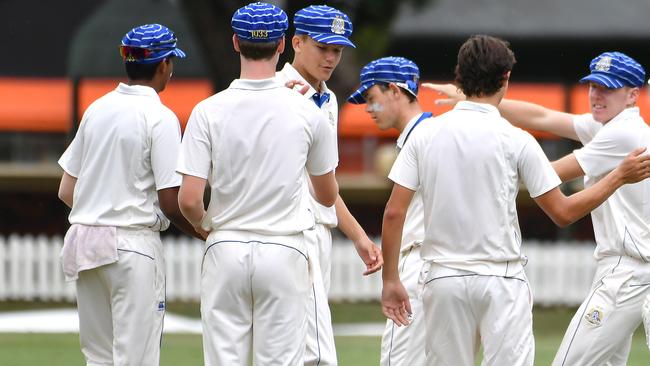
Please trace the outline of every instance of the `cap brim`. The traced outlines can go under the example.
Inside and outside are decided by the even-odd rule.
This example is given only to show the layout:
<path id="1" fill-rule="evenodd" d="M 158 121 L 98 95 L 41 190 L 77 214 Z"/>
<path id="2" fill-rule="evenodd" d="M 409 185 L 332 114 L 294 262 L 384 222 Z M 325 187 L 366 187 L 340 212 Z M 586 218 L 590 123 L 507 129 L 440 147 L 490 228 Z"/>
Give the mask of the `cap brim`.
<path id="1" fill-rule="evenodd" d="M 604 86 L 610 89 L 616 89 L 621 88 L 626 85 L 617 78 L 607 74 L 599 73 L 593 73 L 589 75 L 580 79 L 580 83 L 593 82 Z"/>
<path id="2" fill-rule="evenodd" d="M 366 102 L 365 98 L 362 93 L 364 93 L 375 84 L 371 84 L 363 84 L 354 92 L 347 98 L 347 101 L 353 104 L 365 104 Z"/>
<path id="3" fill-rule="evenodd" d="M 316 41 L 320 43 L 332 45 L 339 45 L 348 46 L 353 48 L 357 48 L 347 37 L 340 35 L 328 33 L 329 34 L 320 34 L 312 33 L 308 35 Z"/>

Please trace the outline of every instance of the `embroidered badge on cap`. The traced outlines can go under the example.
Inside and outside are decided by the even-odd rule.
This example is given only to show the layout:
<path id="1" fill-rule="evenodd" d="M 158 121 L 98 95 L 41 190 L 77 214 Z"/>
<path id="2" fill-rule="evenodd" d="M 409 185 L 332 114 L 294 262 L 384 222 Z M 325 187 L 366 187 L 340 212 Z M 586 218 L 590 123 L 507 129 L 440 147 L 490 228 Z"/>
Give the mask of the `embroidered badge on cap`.
<path id="1" fill-rule="evenodd" d="M 160 311 L 164 311 L 165 309 L 165 303 L 164 301 L 160 301 L 157 306 L 157 310 Z"/>
<path id="2" fill-rule="evenodd" d="M 602 309 L 598 307 L 594 307 L 585 314 L 585 319 L 591 324 L 595 326 L 600 326 L 603 320 L 603 311 Z"/>
<path id="3" fill-rule="evenodd" d="M 340 35 L 345 34 L 345 23 L 344 19 L 339 16 L 337 16 L 333 19 L 332 23 L 331 28 L 332 33 L 338 34 Z"/>
<path id="4" fill-rule="evenodd" d="M 603 56 L 597 63 L 593 68 L 597 71 L 605 72 L 609 71 L 610 67 L 611 67 L 612 59 L 610 56 Z"/>

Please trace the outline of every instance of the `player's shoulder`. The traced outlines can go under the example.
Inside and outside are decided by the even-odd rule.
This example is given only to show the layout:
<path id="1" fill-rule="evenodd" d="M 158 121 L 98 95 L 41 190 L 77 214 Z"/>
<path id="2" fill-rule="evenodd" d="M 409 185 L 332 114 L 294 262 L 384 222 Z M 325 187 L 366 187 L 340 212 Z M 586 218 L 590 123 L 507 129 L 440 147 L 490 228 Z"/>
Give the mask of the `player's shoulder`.
<path id="1" fill-rule="evenodd" d="M 226 109 L 230 103 L 234 103 L 236 99 L 231 89 L 227 88 L 208 97 L 200 101 L 193 107 L 192 114 L 195 117 L 199 115 L 206 115 L 221 116 L 221 110 Z"/>

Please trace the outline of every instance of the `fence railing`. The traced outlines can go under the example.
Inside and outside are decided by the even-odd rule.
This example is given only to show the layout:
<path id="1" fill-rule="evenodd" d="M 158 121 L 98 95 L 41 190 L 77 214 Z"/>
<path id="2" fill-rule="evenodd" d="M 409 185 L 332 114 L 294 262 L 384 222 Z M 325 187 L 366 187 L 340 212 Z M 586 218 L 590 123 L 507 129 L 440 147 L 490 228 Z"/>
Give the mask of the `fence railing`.
<path id="1" fill-rule="evenodd" d="M 73 283 L 65 283 L 58 256 L 63 242 L 61 237 L 27 236 L 12 235 L 6 238 L 0 236 L 0 300 L 75 301 L 75 289 Z M 526 269 L 536 304 L 541 305 L 578 305 L 589 290 L 596 263 L 592 257 L 593 243 L 574 242 L 543 243 L 535 241 L 526 241 L 523 247 L 529 259 Z M 200 269 L 203 252 L 203 242 L 185 237 L 167 237 L 163 239 L 166 265 L 168 300 L 198 301 L 200 296 Z M 355 301 L 378 300 L 381 292 L 381 277 L 379 273 L 366 277 L 361 276 L 364 267 L 352 244 L 344 240 L 335 240 L 332 252 L 332 267 L 330 299 L 334 301 Z"/>

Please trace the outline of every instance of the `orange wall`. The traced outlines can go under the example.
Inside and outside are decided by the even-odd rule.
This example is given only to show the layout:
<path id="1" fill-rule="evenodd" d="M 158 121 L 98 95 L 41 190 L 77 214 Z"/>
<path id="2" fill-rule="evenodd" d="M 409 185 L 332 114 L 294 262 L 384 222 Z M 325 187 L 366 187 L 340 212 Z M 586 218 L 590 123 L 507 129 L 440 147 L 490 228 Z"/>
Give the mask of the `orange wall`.
<path id="1" fill-rule="evenodd" d="M 72 107 L 72 84 L 70 80 L 64 79 L 30 78 L 0 78 L 0 131 L 52 132 L 65 133 L 71 129 Z M 506 98 L 526 100 L 554 109 L 566 110 L 572 113 L 589 113 L 588 94 L 588 86 L 578 85 L 567 87 L 561 84 L 545 83 L 511 83 Z M 200 101 L 213 94 L 212 86 L 208 80 L 200 79 L 178 79 L 171 82 L 166 90 L 161 93 L 161 101 L 175 112 L 184 128 L 193 107 Z M 345 103 L 340 111 L 339 130 L 340 138 L 362 138 L 366 136 L 392 138 L 397 136 L 397 130 L 380 131 L 365 111 L 365 105 L 354 105 Z M 115 88 L 119 80 L 113 79 L 88 79 L 80 81 L 79 90 L 79 115 L 97 98 Z M 424 109 L 438 115 L 449 110 L 449 106 L 438 106 L 433 103 L 439 96 L 433 91 L 421 88 L 419 99 Z M 650 93 L 643 88 L 640 93 L 638 103 L 645 121 L 650 121 Z M 535 131 L 531 131 L 537 138 L 557 138 L 551 134 Z"/>
<path id="2" fill-rule="evenodd" d="M 15 78 L 0 78 L 0 131 L 47 132 L 65 133 L 71 129 L 72 110 L 72 81 L 64 79 Z M 200 101 L 213 94 L 212 87 L 208 80 L 173 80 L 160 95 L 162 102 L 175 112 L 184 127 L 194 106 Z M 80 81 L 79 90 L 79 116 L 96 99 L 114 89 L 120 80 L 112 79 L 89 79 Z"/>
<path id="3" fill-rule="evenodd" d="M 69 80 L 61 79 L 15 78 L 0 78 L 0 130 L 9 131 L 56 132 L 69 131 L 71 118 L 71 101 L 72 85 Z"/>

